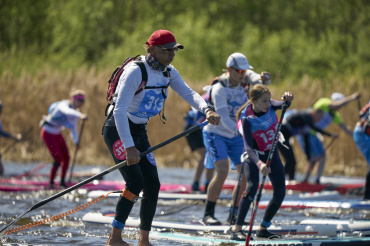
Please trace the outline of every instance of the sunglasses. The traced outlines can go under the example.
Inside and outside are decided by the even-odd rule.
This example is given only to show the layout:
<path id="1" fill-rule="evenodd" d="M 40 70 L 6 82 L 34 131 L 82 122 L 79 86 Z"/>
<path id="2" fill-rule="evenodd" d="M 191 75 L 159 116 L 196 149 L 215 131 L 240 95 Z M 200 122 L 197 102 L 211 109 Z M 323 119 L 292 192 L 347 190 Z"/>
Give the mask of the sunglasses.
<path id="1" fill-rule="evenodd" d="M 172 52 L 176 53 L 178 50 L 178 48 L 174 48 L 170 49 L 159 46 L 156 46 L 160 48 L 165 52 L 168 53 Z"/>
<path id="2" fill-rule="evenodd" d="M 76 99 L 77 101 L 84 102 L 86 100 L 84 99 Z"/>
<path id="3" fill-rule="evenodd" d="M 246 72 L 247 70 L 248 69 L 244 70 L 239 70 L 235 68 L 233 68 L 237 73 L 241 74 Z"/>

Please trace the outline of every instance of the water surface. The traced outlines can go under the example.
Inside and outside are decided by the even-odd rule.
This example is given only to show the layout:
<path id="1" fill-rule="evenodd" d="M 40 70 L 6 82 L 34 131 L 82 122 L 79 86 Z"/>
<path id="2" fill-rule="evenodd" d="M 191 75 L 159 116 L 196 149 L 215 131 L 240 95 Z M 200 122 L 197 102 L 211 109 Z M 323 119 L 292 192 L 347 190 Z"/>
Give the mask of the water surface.
<path id="1" fill-rule="evenodd" d="M 104 245 L 107 239 L 111 229 L 110 225 L 95 224 L 81 222 L 83 215 L 91 211 L 115 211 L 116 199 L 104 199 L 95 204 L 62 219 L 29 229 L 3 236 L 3 243 L 18 243 L 38 245 Z M 1 228 L 21 214 L 28 210 L 31 206 L 56 193 L 54 191 L 46 191 L 36 192 L 0 192 L 0 226 Z M 27 214 L 17 222 L 17 226 L 32 222 L 65 212 L 87 202 L 86 190 L 74 191 L 43 206 Z M 309 218 L 321 218 L 325 217 L 346 218 L 356 218 L 370 219 L 369 211 L 352 211 L 313 209 L 309 209 L 298 211 L 287 209 L 279 211 L 272 222 L 284 224 L 295 224 L 302 220 Z M 193 169 L 167 168 L 159 168 L 159 174 L 161 183 L 170 183 L 191 184 L 193 177 Z M 168 216 L 158 216 L 154 218 L 157 220 L 167 220 L 183 222 L 194 222 L 200 220 L 203 216 L 205 207 L 203 202 L 198 204 L 178 213 Z M 172 201 L 163 201 L 159 200 L 156 213 L 173 211 L 184 207 L 194 203 L 194 201 L 190 202 Z M 18 163 L 5 163 L 6 170 L 6 174 L 21 174 L 39 165 L 41 163 L 16 164 Z M 216 205 L 216 217 L 220 220 L 226 222 L 228 214 L 228 206 L 227 201 Z M 138 229 L 129 228 L 125 230 L 123 236 L 127 242 L 136 245 L 138 237 Z M 153 245 L 192 245 L 187 243 L 180 243 L 169 241 L 156 241 L 152 240 Z M 122 180 L 120 173 L 117 170 L 103 177 L 107 180 Z M 93 168 L 101 168 L 102 171 L 108 167 L 90 166 L 76 166 L 74 171 L 87 171 Z M 263 210 L 258 210 L 255 225 L 262 219 L 264 212 Z M 131 214 L 135 216 L 139 213 L 140 201 L 134 207 Z M 237 179 L 237 173 L 232 171 L 229 175 L 229 179 Z M 353 196 L 343 196 L 341 201 L 346 201 L 357 197 Z M 39 171 L 39 173 L 48 173 L 50 165 Z M 251 213 L 250 211 L 246 219 L 250 218 Z"/>

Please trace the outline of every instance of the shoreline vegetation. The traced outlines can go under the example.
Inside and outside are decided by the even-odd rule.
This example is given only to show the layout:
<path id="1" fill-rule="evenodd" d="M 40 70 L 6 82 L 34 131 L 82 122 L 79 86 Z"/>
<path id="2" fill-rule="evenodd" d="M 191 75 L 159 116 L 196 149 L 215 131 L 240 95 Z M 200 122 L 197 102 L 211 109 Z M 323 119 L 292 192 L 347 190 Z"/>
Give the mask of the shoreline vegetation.
<path id="1" fill-rule="evenodd" d="M 11 151 L 3 156 L 3 160 L 9 160 L 22 162 L 39 161 L 51 161 L 51 156 L 41 138 L 38 124 L 43 114 L 47 114 L 47 109 L 52 102 L 68 98 L 69 88 L 83 88 L 86 92 L 86 103 L 80 110 L 89 116 L 81 141 L 81 148 L 78 154 L 76 163 L 85 165 L 94 164 L 113 165 L 113 161 L 105 144 L 101 133 L 102 125 L 105 119 L 104 112 L 106 104 L 105 96 L 110 70 L 98 73 L 93 69 L 87 70 L 83 68 L 75 72 L 64 73 L 54 72 L 41 72 L 34 76 L 23 73 L 21 78 L 5 72 L 0 79 L 1 89 L 1 98 L 3 105 L 2 123 L 5 130 L 14 133 L 19 133 L 33 126 L 33 131 L 25 141 L 17 143 Z M 325 93 L 321 86 L 323 82 L 305 76 L 302 80 L 295 83 L 279 81 L 273 78 L 270 87 L 273 94 L 273 98 L 279 100 L 280 96 L 288 89 L 294 93 L 295 98 L 290 108 L 303 109 L 308 107 L 316 100 L 322 97 L 329 96 L 332 92 L 339 91 L 346 95 L 358 91 L 362 93 L 362 103 L 365 103 L 365 98 L 370 98 L 370 81 L 358 81 L 354 78 L 345 78 L 332 81 L 332 89 Z M 367 167 L 367 163 L 355 145 L 352 138 L 348 136 L 333 124 L 327 129 L 331 132 L 338 131 L 340 136 L 327 151 L 327 159 L 324 172 L 325 176 L 337 174 L 351 176 L 362 176 L 364 171 Z M 165 125 L 160 121 L 159 116 L 153 117 L 148 124 L 149 139 L 153 147 L 158 144 L 182 132 L 183 117 L 191 107 L 170 88 L 165 110 L 165 115 L 168 120 Z M 184 137 L 154 152 L 158 165 L 164 166 L 189 167 L 196 165 L 196 155 L 191 152 Z M 358 119 L 358 109 L 357 102 L 353 101 L 339 111 L 345 123 L 353 129 Z M 294 149 L 298 163 L 297 170 L 303 172 L 307 165 L 305 157 L 295 140 Z M 201 82 L 188 82 L 189 86 L 201 94 L 204 86 L 209 84 L 212 79 Z M 70 156 L 74 154 L 74 146 L 69 136 L 69 130 L 62 130 L 69 147 Z M 2 138 L 1 143 L 1 150 L 5 149 L 13 140 Z M 325 146 L 332 140 L 325 136 L 324 144 Z"/>
<path id="2" fill-rule="evenodd" d="M 291 108 L 302 109 L 308 107 L 321 97 L 330 97 L 331 93 L 339 91 L 347 96 L 357 91 L 362 94 L 361 100 L 362 106 L 370 99 L 370 47 L 367 40 L 370 35 L 370 2 L 366 0 L 299 0 L 274 1 L 266 0 L 171 1 L 163 0 L 97 0 L 93 1 L 81 0 L 39 0 L 27 1 L 1 0 L 0 6 L 0 99 L 3 104 L 2 123 L 5 130 L 16 134 L 33 126 L 34 130 L 26 141 L 18 143 L 12 151 L 3 156 L 3 160 L 10 160 L 22 162 L 37 161 L 51 161 L 51 157 L 40 136 L 38 124 L 52 102 L 67 98 L 72 87 L 87 91 L 86 102 L 81 111 L 89 116 L 83 136 L 76 163 L 114 165 L 100 131 L 104 120 L 105 98 L 108 80 L 113 70 L 128 57 L 144 53 L 143 45 L 153 31 L 164 28 L 173 32 L 178 42 L 184 45 L 185 49 L 178 52 L 173 63 L 190 87 L 201 93 L 203 86 L 210 84 L 213 78 L 221 74 L 228 56 L 235 52 L 244 53 L 256 72 L 267 71 L 271 73 L 273 98 L 278 99 L 285 90 L 293 91 L 295 98 Z M 327 130 L 339 132 L 340 136 L 327 151 L 327 158 L 324 175 L 338 174 L 350 176 L 363 176 L 368 165 L 350 137 L 333 125 Z M 157 115 L 148 124 L 150 141 L 153 146 L 181 132 L 183 123 L 183 115 L 191 108 L 171 90 L 165 110 L 167 122 L 164 126 Z M 197 163 L 184 138 L 154 152 L 159 165 L 191 167 Z M 339 110 L 345 122 L 352 130 L 358 118 L 358 102 L 353 102 Z M 297 171 L 304 172 L 307 164 L 296 141 L 294 147 L 298 163 Z M 74 152 L 74 147 L 67 131 L 63 131 L 71 156 Z M 0 138 L 0 150 L 4 150 L 12 140 Z M 324 145 L 330 143 L 330 138 L 325 138 Z"/>

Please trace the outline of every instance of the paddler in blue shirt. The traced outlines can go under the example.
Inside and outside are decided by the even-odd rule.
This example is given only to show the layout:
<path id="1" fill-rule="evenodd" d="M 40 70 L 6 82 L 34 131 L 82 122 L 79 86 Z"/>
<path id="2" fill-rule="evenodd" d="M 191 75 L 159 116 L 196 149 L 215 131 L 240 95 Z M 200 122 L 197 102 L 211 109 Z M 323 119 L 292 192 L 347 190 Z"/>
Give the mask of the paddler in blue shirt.
<path id="1" fill-rule="evenodd" d="M 2 124 L 0 119 L 0 135 L 1 137 L 10 138 L 18 141 L 21 140 L 22 136 L 23 135 L 19 134 L 13 135 L 3 130 Z M 1 153 L 0 156 L 0 175 L 3 175 L 4 171 L 4 170 L 1 159 Z M 1 101 L 0 102 L 0 117 L 2 113 L 2 109 L 3 107 Z"/>
<path id="2" fill-rule="evenodd" d="M 353 137 L 356 144 L 358 148 L 365 158 L 369 166 L 370 164 L 370 100 L 360 111 L 360 121 L 357 122 L 354 130 Z M 366 178 L 365 190 L 364 195 L 364 200 L 370 200 L 370 169 L 367 173 Z"/>

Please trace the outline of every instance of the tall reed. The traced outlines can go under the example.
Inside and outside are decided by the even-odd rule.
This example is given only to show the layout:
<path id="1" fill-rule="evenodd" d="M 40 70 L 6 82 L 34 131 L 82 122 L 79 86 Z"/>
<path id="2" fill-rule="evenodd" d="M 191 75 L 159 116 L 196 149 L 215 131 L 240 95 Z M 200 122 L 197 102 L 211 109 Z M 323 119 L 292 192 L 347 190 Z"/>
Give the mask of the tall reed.
<path id="1" fill-rule="evenodd" d="M 37 161 L 51 161 L 51 157 L 39 134 L 38 124 L 43 114 L 47 114 L 48 107 L 53 102 L 67 98 L 71 88 L 77 88 L 84 89 L 87 94 L 85 105 L 80 110 L 89 116 L 82 139 L 80 152 L 77 158 L 77 164 L 96 164 L 113 165 L 113 161 L 101 135 L 101 131 L 104 120 L 105 99 L 107 84 L 111 71 L 107 70 L 97 73 L 95 69 L 80 68 L 75 72 L 62 73 L 58 72 L 39 71 L 33 77 L 25 72 L 17 77 L 5 71 L 0 79 L 0 99 L 3 104 L 3 112 L 1 118 L 5 130 L 14 133 L 21 132 L 34 125 L 34 130 L 28 139 L 16 145 L 12 151 L 3 156 L 3 160 L 11 160 L 24 162 Z M 370 85 L 369 80 L 343 77 L 332 81 L 325 81 L 313 80 L 306 76 L 300 81 L 281 81 L 274 79 L 270 86 L 273 93 L 273 98 L 279 99 L 283 92 L 288 90 L 294 93 L 295 97 L 291 107 L 300 109 L 309 107 L 316 100 L 322 97 L 329 97 L 332 92 L 338 91 L 346 95 L 358 91 L 362 93 L 362 105 L 370 99 Z M 340 136 L 327 151 L 327 159 L 324 174 L 364 175 L 367 165 L 363 157 L 354 144 L 353 139 L 332 125 L 328 128 L 329 132 L 339 131 Z M 149 140 L 153 146 L 181 132 L 183 123 L 183 116 L 191 107 L 169 88 L 169 95 L 165 108 L 166 124 L 162 123 L 158 116 L 152 118 L 148 124 Z M 159 166 L 193 167 L 196 162 L 195 156 L 190 150 L 184 138 L 154 152 Z M 340 110 L 344 122 L 352 129 L 358 119 L 358 107 L 355 101 Z M 304 171 L 306 167 L 306 161 L 299 147 L 295 142 L 294 148 L 298 162 L 298 171 Z M 202 87 L 209 84 L 213 78 L 200 82 L 189 82 L 190 86 L 198 92 L 202 94 Z M 66 129 L 63 133 L 70 149 L 70 155 L 74 152 L 74 147 Z M 2 139 L 0 148 L 4 149 L 12 140 Z M 325 137 L 324 143 L 328 143 L 330 139 Z"/>

